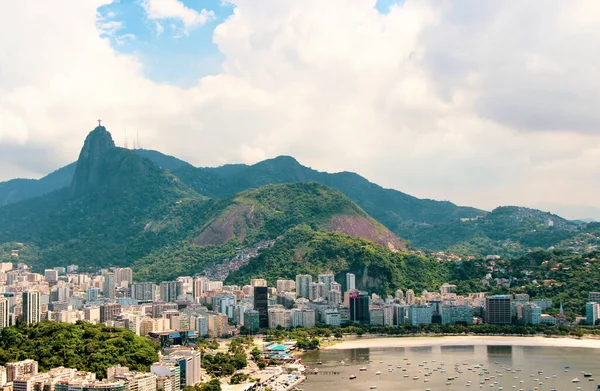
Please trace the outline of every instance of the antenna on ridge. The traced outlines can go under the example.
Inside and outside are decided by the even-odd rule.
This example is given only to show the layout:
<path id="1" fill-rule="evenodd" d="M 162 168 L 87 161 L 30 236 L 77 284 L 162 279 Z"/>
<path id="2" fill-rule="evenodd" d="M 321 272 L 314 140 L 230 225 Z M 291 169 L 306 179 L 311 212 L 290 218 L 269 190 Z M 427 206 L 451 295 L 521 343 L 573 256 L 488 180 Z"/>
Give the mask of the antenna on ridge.
<path id="1" fill-rule="evenodd" d="M 136 140 L 137 146 L 138 149 L 142 149 L 141 146 L 140 142 L 139 141 L 139 130 L 140 129 L 136 130 L 136 136 L 137 142 Z"/>
<path id="2" fill-rule="evenodd" d="M 125 133 L 124 148 L 127 149 L 128 147 L 127 136 L 127 132 L 125 128 Z"/>

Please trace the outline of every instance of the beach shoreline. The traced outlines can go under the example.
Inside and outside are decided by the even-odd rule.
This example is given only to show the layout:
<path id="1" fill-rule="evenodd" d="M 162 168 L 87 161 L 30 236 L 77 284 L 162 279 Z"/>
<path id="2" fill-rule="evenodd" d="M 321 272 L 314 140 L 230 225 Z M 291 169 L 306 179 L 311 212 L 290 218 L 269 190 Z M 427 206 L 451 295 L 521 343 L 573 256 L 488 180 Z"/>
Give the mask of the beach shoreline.
<path id="1" fill-rule="evenodd" d="M 533 336 L 504 336 L 470 335 L 468 336 L 448 336 L 392 337 L 383 337 L 359 338 L 332 343 L 333 344 L 320 348 L 323 350 L 340 350 L 362 348 L 388 348 L 411 347 L 439 346 L 528 346 L 578 348 L 587 348 L 600 349 L 600 339 L 592 338 L 555 337 Z"/>

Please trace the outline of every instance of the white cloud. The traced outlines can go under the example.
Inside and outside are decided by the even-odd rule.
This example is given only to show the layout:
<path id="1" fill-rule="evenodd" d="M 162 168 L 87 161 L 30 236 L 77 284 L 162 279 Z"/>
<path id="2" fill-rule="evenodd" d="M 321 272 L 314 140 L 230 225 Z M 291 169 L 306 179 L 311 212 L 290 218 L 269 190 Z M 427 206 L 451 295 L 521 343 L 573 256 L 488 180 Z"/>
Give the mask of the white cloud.
<path id="1" fill-rule="evenodd" d="M 123 28 L 123 24 L 122 22 L 114 21 L 98 21 L 97 26 L 98 31 L 101 36 L 114 36 L 119 30 Z"/>
<path id="2" fill-rule="evenodd" d="M 157 37 L 160 36 L 164 32 L 164 28 L 159 22 L 155 22 L 155 26 L 157 35 Z"/>
<path id="3" fill-rule="evenodd" d="M 186 6 L 180 0 L 143 0 L 141 4 L 147 13 L 147 17 L 151 20 L 176 19 L 180 20 L 185 25 L 185 31 L 187 31 L 191 28 L 204 25 L 206 22 L 215 18 L 214 11 L 203 9 L 199 12 Z"/>
<path id="4" fill-rule="evenodd" d="M 303 163 L 321 170 L 353 170 L 380 184 L 423 197 L 445 199 L 486 208 L 509 204 L 588 205 L 599 208 L 600 117 L 596 111 L 600 79 L 594 66 L 600 60 L 593 46 L 600 38 L 600 3 L 582 0 L 572 4 L 559 1 L 505 2 L 410 0 L 382 15 L 374 9 L 375 0 L 261 0 L 234 0 L 234 15 L 217 27 L 213 39 L 225 57 L 220 74 L 199 79 L 197 84 L 186 89 L 154 83 L 143 76 L 142 66 L 136 57 L 117 54 L 95 28 L 98 1 L 60 0 L 49 2 L 26 0 L 8 3 L 0 18 L 0 149 L 15 153 L 0 155 L 3 179 L 19 175 L 42 174 L 74 160 L 86 134 L 100 116 L 120 144 L 126 131 L 140 133 L 144 146 L 175 155 L 201 166 L 254 161 L 280 154 L 293 154 Z M 188 28 L 198 24 L 197 13 L 176 1 L 146 1 L 148 16 L 156 21 L 178 17 Z"/>

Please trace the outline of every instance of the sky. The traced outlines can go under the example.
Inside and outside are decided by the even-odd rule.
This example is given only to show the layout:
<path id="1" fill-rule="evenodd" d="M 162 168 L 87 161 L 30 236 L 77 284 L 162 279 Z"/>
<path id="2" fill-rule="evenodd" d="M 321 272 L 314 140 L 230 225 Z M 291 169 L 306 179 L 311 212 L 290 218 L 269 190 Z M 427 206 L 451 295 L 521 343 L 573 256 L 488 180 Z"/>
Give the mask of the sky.
<path id="1" fill-rule="evenodd" d="M 143 148 L 158 150 L 201 166 L 256 162 L 280 155 L 292 155 L 303 164 L 322 171 L 354 171 L 379 184 L 420 197 L 451 201 L 488 210 L 504 204 L 543 208 L 570 218 L 600 218 L 600 73 L 596 70 L 600 61 L 600 3 L 595 0 L 560 1 L 426 0 L 86 0 L 21 0 L 3 2 L 0 17 L 0 181 L 20 177 L 38 178 L 75 160 L 85 137 L 100 117 L 118 145 L 132 144 L 136 134 Z"/>

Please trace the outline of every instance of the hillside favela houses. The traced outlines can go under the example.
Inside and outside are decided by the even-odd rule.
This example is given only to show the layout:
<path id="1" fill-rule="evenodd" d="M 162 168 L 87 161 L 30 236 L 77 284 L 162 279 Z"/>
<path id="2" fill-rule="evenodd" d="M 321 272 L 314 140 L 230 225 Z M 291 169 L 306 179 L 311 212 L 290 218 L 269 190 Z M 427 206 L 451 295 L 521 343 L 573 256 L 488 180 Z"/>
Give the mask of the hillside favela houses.
<path id="1" fill-rule="evenodd" d="M 375 293 L 357 290 L 357 277 L 352 273 L 343 274 L 297 275 L 295 280 L 279 280 L 271 287 L 265 279 L 252 279 L 245 286 L 228 285 L 204 276 L 182 276 L 173 281 L 151 282 L 134 282 L 131 268 L 112 268 L 93 273 L 79 272 L 78 266 L 58 267 L 35 273 L 25 264 L 1 263 L 0 268 L 0 329 L 19 322 L 33 324 L 43 321 L 74 323 L 80 321 L 126 328 L 138 335 L 148 337 L 160 344 L 163 354 L 147 373 L 131 371 L 125 367 L 111 367 L 105 379 L 99 379 L 92 373 L 60 367 L 41 373 L 36 361 L 30 360 L 8 363 L 0 369 L 0 385 L 4 390 L 23 391 L 85 391 L 89 390 L 118 391 L 178 391 L 209 379 L 201 366 L 201 353 L 193 348 L 197 338 L 225 338 L 242 334 L 255 335 L 266 329 L 310 328 L 314 326 L 356 324 L 386 326 L 419 326 L 437 323 L 470 325 L 475 323 L 536 325 L 542 323 L 552 326 L 568 323 L 562 308 L 558 315 L 550 315 L 544 312 L 554 304 L 546 299 L 532 299 L 526 294 L 492 296 L 482 291 L 459 296 L 454 285 L 444 284 L 435 292 L 397 289 L 393 296 L 382 297 Z M 261 354 L 267 359 L 275 359 L 284 365 L 275 370 L 270 367 L 253 375 L 265 383 L 298 368 L 293 352 L 298 346 L 291 342 L 264 344 Z M 595 324 L 600 317 L 600 292 L 590 292 L 585 317 L 577 320 L 583 323 Z"/>

